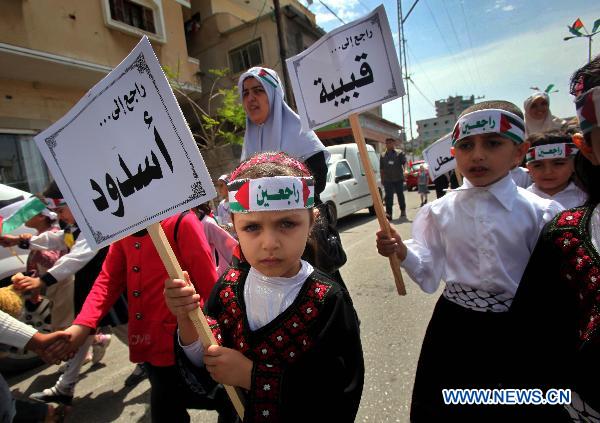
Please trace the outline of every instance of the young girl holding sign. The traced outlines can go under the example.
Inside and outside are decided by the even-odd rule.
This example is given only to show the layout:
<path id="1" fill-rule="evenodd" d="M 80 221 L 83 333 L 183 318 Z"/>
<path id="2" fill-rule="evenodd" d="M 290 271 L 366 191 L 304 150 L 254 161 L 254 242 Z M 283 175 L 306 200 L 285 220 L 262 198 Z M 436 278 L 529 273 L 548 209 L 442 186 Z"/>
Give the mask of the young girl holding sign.
<path id="1" fill-rule="evenodd" d="M 166 281 L 165 297 L 168 307 L 177 317 L 179 328 L 178 364 L 192 390 L 199 392 L 216 389 L 214 381 L 243 388 L 247 394 L 245 404 L 245 421 L 353 421 L 360 402 L 364 376 L 364 365 L 357 316 L 348 293 L 344 288 L 301 258 L 314 222 L 314 181 L 307 168 L 297 160 L 283 153 L 262 153 L 243 162 L 233 173 L 228 187 L 233 223 L 239 238 L 240 248 L 235 251 L 233 264 L 217 283 L 205 307 L 207 318 L 219 345 L 203 348 L 188 313 L 198 306 L 198 296 L 185 280 Z M 317 413 L 314 404 L 327 404 Z M 223 411 L 220 418 L 227 420 Z"/>

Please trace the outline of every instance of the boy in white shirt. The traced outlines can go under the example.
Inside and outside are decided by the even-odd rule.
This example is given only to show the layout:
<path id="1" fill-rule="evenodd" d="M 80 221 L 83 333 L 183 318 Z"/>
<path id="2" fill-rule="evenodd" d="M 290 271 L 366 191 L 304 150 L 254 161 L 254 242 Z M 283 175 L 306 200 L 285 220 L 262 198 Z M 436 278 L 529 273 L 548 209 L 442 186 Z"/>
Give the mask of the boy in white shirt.
<path id="1" fill-rule="evenodd" d="M 574 171 L 574 157 L 578 151 L 570 135 L 558 131 L 538 133 L 526 138 L 531 145 L 526 156 L 526 161 L 533 183 L 528 190 L 543 198 L 551 199 L 562 205 L 566 210 L 583 205 L 587 200 L 587 194 L 574 184 L 572 178 Z"/>
<path id="2" fill-rule="evenodd" d="M 543 226 L 562 208 L 558 203 L 541 198 L 515 185 L 510 173 L 513 164 L 524 155 L 528 146 L 524 141 L 524 125 L 522 112 L 514 104 L 503 101 L 487 101 L 471 106 L 461 114 L 452 134 L 453 150 L 458 169 L 464 177 L 462 186 L 422 208 L 417 215 L 412 227 L 413 239 L 404 242 L 393 228 L 389 239 L 382 230 L 377 233 L 378 252 L 383 256 L 397 255 L 408 274 L 425 292 L 435 293 L 442 278 L 447 284 L 436 306 L 425 336 L 418 365 L 411 406 L 411 422 L 452 421 L 492 421 L 506 411 L 493 406 L 471 405 L 444 405 L 443 388 L 502 388 L 510 378 L 512 357 L 508 356 L 509 337 L 508 311 L 520 280 Z"/>

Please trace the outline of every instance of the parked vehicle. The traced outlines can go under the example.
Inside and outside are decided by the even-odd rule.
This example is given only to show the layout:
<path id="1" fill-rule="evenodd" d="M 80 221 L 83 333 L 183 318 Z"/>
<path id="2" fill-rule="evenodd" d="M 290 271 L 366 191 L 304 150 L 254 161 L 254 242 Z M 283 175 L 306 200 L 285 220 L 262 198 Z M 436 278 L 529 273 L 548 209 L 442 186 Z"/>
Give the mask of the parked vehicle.
<path id="1" fill-rule="evenodd" d="M 369 189 L 365 172 L 359 157 L 358 145 L 352 144 L 334 145 L 326 148 L 332 154 L 328 166 L 328 170 L 326 186 L 321 195 L 321 200 L 327 205 L 330 219 L 334 226 L 338 219 L 354 213 L 367 207 L 371 215 L 375 214 L 372 197 Z M 372 146 L 366 145 L 370 161 L 380 193 L 382 192 L 379 163 L 379 156 Z"/>
<path id="2" fill-rule="evenodd" d="M 42 363 L 41 359 L 33 352 L 0 344 L 0 371 L 18 371 L 36 367 Z M 25 272 L 27 259 L 29 251 L 15 247 L 11 249 L 0 247 L 0 287 L 9 286 L 11 282 L 11 276 L 19 272 Z M 34 303 L 26 300 L 20 317 L 21 321 L 30 325 L 42 332 L 51 332 L 50 322 L 51 302 L 46 298 L 42 297 L 42 302 Z M 4 207 L 14 202 L 30 197 L 29 193 L 0 183 L 0 216 Z M 33 229 L 22 227 L 11 233 L 15 234 L 26 233 L 36 233 Z"/>
<path id="3" fill-rule="evenodd" d="M 405 179 L 407 191 L 417 190 L 418 180 L 418 172 L 421 166 L 424 166 L 425 170 L 428 170 L 428 166 L 426 162 L 422 160 L 419 161 L 409 162 L 405 171 Z M 433 182 L 428 173 L 428 186 L 432 186 Z"/>

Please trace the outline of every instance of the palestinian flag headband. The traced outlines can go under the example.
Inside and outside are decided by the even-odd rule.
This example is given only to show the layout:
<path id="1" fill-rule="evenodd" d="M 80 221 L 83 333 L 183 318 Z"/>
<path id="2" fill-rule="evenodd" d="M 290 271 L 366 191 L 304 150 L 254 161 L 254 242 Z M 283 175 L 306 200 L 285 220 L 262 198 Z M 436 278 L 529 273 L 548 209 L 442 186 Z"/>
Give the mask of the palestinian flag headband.
<path id="1" fill-rule="evenodd" d="M 578 151 L 574 143 L 557 143 L 555 144 L 549 144 L 532 147 L 529 149 L 526 155 L 526 162 L 528 163 L 534 161 L 562 158 L 566 158 L 575 155 Z"/>
<path id="2" fill-rule="evenodd" d="M 277 211 L 310 208 L 314 206 L 314 181 L 312 177 L 277 176 L 255 179 L 240 179 L 232 181 L 228 185 L 228 194 L 230 209 L 231 213 L 245 213 L 259 211 Z"/>
<path id="3" fill-rule="evenodd" d="M 44 201 L 48 209 L 53 210 L 59 207 L 61 207 L 67 205 L 66 201 L 64 199 L 60 198 L 57 199 L 45 197 Z"/>
<path id="4" fill-rule="evenodd" d="M 498 109 L 486 109 L 472 112 L 460 117 L 455 126 L 452 135 L 452 145 L 454 146 L 456 142 L 471 135 L 490 133 L 496 133 L 508 138 L 518 144 L 523 143 L 525 136 L 525 127 L 523 119 L 512 113 Z"/>
<path id="5" fill-rule="evenodd" d="M 575 103 L 580 127 L 584 135 L 592 131 L 593 128 L 600 126 L 600 86 L 597 86 L 576 97 Z"/>

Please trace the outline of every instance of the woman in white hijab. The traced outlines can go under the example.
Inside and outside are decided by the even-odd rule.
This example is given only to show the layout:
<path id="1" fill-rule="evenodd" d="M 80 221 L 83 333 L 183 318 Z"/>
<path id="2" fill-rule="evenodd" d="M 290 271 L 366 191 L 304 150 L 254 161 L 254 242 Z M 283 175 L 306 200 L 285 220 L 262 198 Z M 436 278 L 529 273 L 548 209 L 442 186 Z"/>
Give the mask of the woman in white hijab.
<path id="1" fill-rule="evenodd" d="M 560 129 L 565 125 L 565 121 L 552 115 L 549 108 L 549 97 L 547 93 L 543 92 L 536 92 L 525 100 L 524 104 L 525 116 L 525 134 L 527 137 L 535 133 L 540 133 Z"/>
<path id="2" fill-rule="evenodd" d="M 305 163 L 315 178 L 315 203 L 320 204 L 319 195 L 325 187 L 329 153 L 313 131 L 302 131 L 299 116 L 284 102 L 284 92 L 281 81 L 274 70 L 261 67 L 253 67 L 241 75 L 238 82 L 238 89 L 246 115 L 246 128 L 241 161 L 259 152 L 274 151 L 282 151 Z"/>

